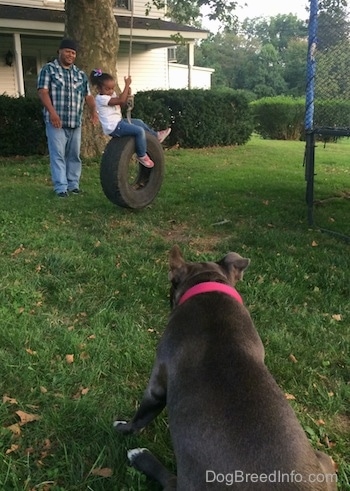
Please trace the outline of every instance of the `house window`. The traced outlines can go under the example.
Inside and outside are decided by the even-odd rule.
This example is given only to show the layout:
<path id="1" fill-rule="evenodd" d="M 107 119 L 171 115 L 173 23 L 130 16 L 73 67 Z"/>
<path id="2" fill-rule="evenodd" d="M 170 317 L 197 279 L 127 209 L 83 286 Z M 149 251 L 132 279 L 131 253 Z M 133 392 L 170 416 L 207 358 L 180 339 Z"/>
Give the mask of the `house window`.
<path id="1" fill-rule="evenodd" d="M 37 97 L 37 87 L 36 89 L 37 81 L 37 60 L 36 56 L 27 56 L 22 56 L 23 73 L 24 83 L 25 95 L 28 97 Z"/>
<path id="2" fill-rule="evenodd" d="M 115 0 L 115 7 L 118 8 L 129 10 L 130 10 L 130 1 L 128 0 Z"/>
<path id="3" fill-rule="evenodd" d="M 177 47 L 175 46 L 173 47 L 168 48 L 168 62 L 177 62 Z"/>

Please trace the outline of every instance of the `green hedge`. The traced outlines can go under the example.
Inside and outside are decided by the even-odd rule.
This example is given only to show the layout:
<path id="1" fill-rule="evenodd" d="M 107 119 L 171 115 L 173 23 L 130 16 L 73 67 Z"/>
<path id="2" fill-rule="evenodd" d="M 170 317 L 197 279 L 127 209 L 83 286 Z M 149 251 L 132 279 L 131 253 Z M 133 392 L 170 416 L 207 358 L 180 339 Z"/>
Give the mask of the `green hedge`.
<path id="1" fill-rule="evenodd" d="M 47 148 L 45 132 L 43 121 L 41 105 L 38 99 L 21 97 L 17 98 L 11 97 L 4 95 L 0 95 L 0 155 L 5 156 L 22 155 L 20 156 L 37 155 L 42 155 L 47 153 Z"/>
<path id="2" fill-rule="evenodd" d="M 248 97 L 243 91 L 225 90 L 206 90 L 194 89 L 188 90 L 150 91 L 138 92 L 135 96 L 135 104 L 132 116 L 143 120 L 152 127 L 158 130 L 171 126 L 172 132 L 166 142 L 169 146 L 178 145 L 184 148 L 198 148 L 216 146 L 241 145 L 248 141 L 253 131 L 253 120 Z"/>
<path id="3" fill-rule="evenodd" d="M 281 96 L 277 97 L 265 98 L 251 102 L 251 106 L 254 117 L 255 125 L 255 131 L 264 138 L 282 140 L 305 140 L 304 124 L 305 110 L 305 98 L 296 98 Z M 317 100 L 317 97 L 315 101 L 314 120 L 313 124 L 314 128 L 318 127 L 341 128 L 350 128 L 350 101 L 344 100 Z M 322 136 L 321 140 L 330 140 L 326 136 Z"/>
<path id="4" fill-rule="evenodd" d="M 304 131 L 305 99 L 301 98 L 295 98 L 284 96 L 266 97 L 250 103 L 254 115 L 255 125 L 255 131 L 265 139 L 288 140 L 299 140 L 304 136 Z"/>
<path id="5" fill-rule="evenodd" d="M 350 101 L 346 100 L 335 100 L 329 100 L 319 101 L 319 103 L 316 99 L 315 105 L 314 126 L 321 127 L 327 127 L 350 128 Z"/>
<path id="6" fill-rule="evenodd" d="M 179 90 L 168 91 L 151 91 L 137 93 L 135 97 L 135 106 L 131 117 L 143 119 L 147 123 L 156 129 L 163 129 L 171 124 L 172 130 L 170 138 L 165 142 L 169 145 L 178 145 L 185 148 L 197 148 L 213 146 L 223 146 L 247 143 L 253 131 L 253 122 L 248 97 L 243 91 Z M 40 101 L 36 98 L 16 98 L 0 95 L 0 156 L 24 155 L 24 156 L 36 154 L 43 155 L 47 153 L 47 145 Z"/>
<path id="7" fill-rule="evenodd" d="M 179 145 L 184 148 L 201 148 L 213 146 L 245 145 L 254 130 L 264 138 L 283 140 L 297 140 L 304 139 L 305 99 L 281 96 L 261 99 L 253 101 L 247 91 L 235 91 L 231 89 L 217 90 L 196 90 L 147 91 L 136 93 L 135 98 L 135 105 L 131 116 L 142 119 L 156 130 L 171 126 L 172 131 L 165 143 L 169 146 Z M 0 156 L 22 155 L 20 156 L 47 154 L 47 145 L 40 101 L 36 98 L 15 98 L 0 94 Z M 341 100 L 319 101 L 315 100 L 314 126 L 350 128 L 350 102 Z"/>

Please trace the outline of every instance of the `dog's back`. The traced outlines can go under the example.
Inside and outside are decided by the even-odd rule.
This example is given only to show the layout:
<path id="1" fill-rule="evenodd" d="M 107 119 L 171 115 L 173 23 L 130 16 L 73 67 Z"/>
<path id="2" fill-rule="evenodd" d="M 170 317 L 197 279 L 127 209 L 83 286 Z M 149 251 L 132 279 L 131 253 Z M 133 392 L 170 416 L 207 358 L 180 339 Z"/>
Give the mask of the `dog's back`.
<path id="1" fill-rule="evenodd" d="M 169 425 L 176 456 L 178 481 L 176 489 L 183 490 L 224 489 L 223 485 L 252 490 L 281 489 L 281 481 L 285 483 L 282 489 L 323 490 L 326 486 L 308 482 L 308 477 L 311 473 L 320 474 L 321 470 L 317 459 L 307 439 L 288 402 L 265 366 L 263 346 L 246 309 L 235 300 L 225 295 L 212 293 L 195 297 L 173 312 L 159 349 L 160 360 L 164 349 L 166 354 L 168 396 L 167 401 Z M 297 483 L 301 479 L 306 482 Z"/>
<path id="2" fill-rule="evenodd" d="M 148 386 L 138 411 L 130 422 L 116 422 L 117 429 L 125 433 L 134 432 L 144 427 L 167 405 L 170 431 L 177 463 L 177 479 L 146 449 L 133 449 L 130 461 L 134 466 L 162 484 L 164 490 L 193 491 L 235 489 L 242 491 L 268 491 L 273 490 L 292 491 L 336 491 L 336 480 L 331 459 L 324 454 L 314 451 L 288 402 L 264 363 L 264 348 L 247 310 L 241 302 L 240 296 L 233 287 L 241 278 L 250 261 L 234 253 L 230 253 L 217 263 L 186 263 L 178 248 L 173 247 L 170 258 L 171 303 L 173 310 L 157 351 L 157 355 Z"/>

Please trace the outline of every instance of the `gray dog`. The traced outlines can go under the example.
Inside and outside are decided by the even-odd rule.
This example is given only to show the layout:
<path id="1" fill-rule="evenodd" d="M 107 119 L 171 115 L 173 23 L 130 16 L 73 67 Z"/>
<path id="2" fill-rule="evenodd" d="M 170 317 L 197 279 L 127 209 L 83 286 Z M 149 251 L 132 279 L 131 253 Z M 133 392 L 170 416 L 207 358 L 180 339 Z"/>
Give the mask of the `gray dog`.
<path id="1" fill-rule="evenodd" d="M 146 449 L 139 448 L 128 451 L 129 462 L 136 468 L 160 483 L 165 490 L 192 491 L 237 489 L 243 491 L 297 490 L 302 491 L 333 491 L 337 489 L 335 473 L 331 458 L 322 452 L 314 451 L 288 402 L 264 363 L 264 348 L 250 316 L 234 286 L 242 277 L 250 261 L 233 252 L 226 255 L 220 262 L 186 263 L 178 247 L 174 246 L 170 252 L 171 314 L 157 351 L 157 355 L 150 379 L 139 408 L 130 422 L 114 421 L 115 429 L 125 434 L 137 432 L 147 425 L 167 406 L 170 432 L 176 458 L 177 478 Z"/>

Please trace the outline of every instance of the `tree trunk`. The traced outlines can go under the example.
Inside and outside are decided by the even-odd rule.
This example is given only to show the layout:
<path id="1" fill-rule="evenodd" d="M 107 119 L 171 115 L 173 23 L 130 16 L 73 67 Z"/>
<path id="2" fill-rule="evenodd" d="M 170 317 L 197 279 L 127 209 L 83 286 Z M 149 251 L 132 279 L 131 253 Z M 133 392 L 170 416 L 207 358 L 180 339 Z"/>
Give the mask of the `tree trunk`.
<path id="1" fill-rule="evenodd" d="M 76 65 L 82 69 L 88 76 L 93 68 L 100 68 L 104 71 L 116 77 L 116 66 L 119 43 L 118 27 L 113 12 L 113 0 L 65 0 L 66 23 L 65 26 L 65 36 L 77 40 L 78 46 Z M 93 157 L 101 155 L 108 140 L 102 133 L 100 126 L 94 127 L 91 123 L 89 117 L 89 112 L 85 104 L 83 118 L 81 155 L 84 157 Z"/>

